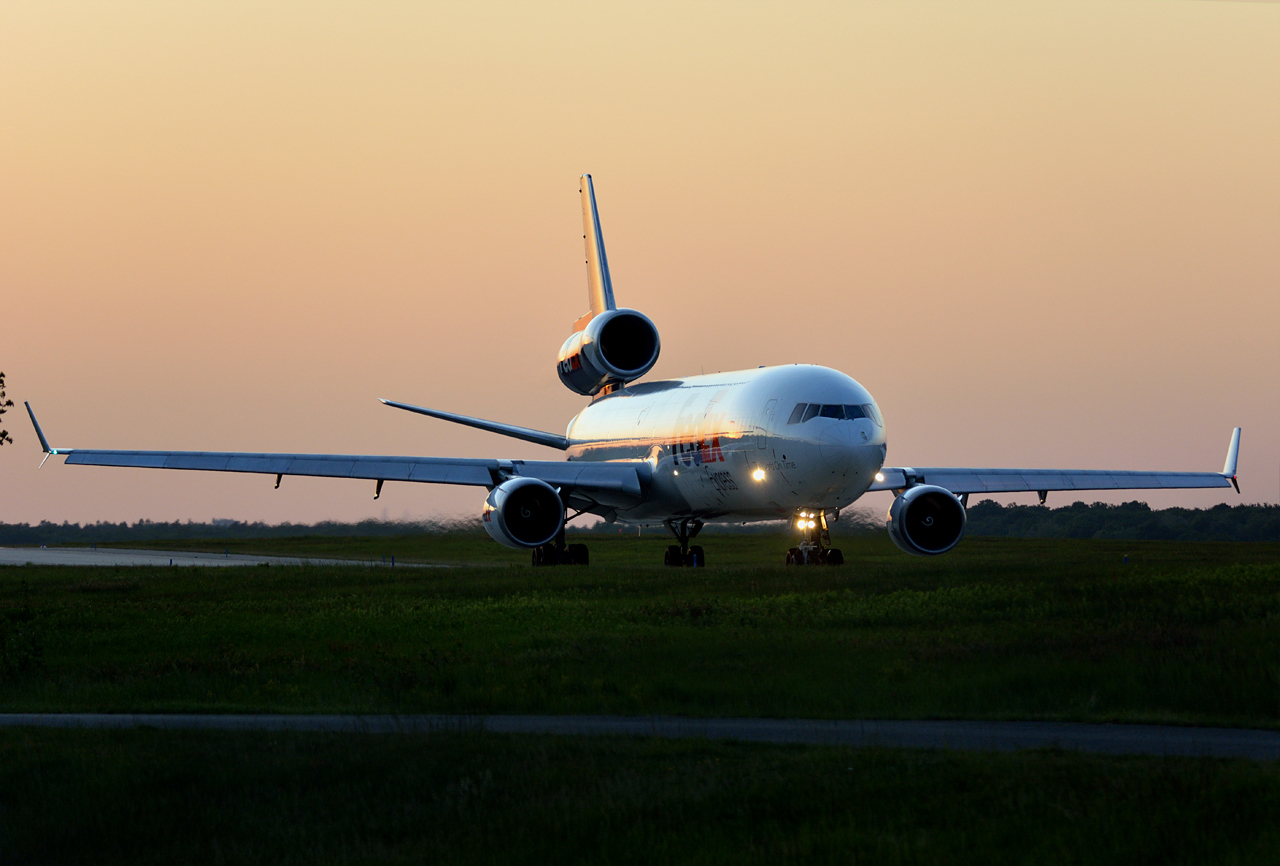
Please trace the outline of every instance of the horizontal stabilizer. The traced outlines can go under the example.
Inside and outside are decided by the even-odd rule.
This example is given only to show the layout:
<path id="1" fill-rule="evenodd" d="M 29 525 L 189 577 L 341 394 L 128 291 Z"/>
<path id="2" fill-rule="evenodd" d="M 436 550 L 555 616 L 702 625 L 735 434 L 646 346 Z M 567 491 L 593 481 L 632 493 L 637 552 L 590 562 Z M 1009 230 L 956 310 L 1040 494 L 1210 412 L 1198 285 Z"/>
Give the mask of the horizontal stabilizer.
<path id="1" fill-rule="evenodd" d="M 561 450 L 567 450 L 571 444 L 570 440 L 560 435 L 486 420 L 383 399 L 379 401 L 389 406 L 514 438 Z"/>

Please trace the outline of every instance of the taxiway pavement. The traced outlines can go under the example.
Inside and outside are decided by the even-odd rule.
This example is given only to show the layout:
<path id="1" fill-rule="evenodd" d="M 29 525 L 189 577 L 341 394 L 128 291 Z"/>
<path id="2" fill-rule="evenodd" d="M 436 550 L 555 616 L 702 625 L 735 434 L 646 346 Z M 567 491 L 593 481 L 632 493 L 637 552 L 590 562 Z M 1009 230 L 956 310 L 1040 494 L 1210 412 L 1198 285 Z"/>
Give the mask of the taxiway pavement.
<path id="1" fill-rule="evenodd" d="M 272 565 L 288 566 L 309 565 L 347 565 L 392 566 L 395 561 L 308 558 L 259 555 L 202 553 L 198 552 L 80 547 L 40 548 L 30 547 L 0 547 L 0 565 L 138 566 L 213 567 Z M 412 565 L 403 562 L 399 566 L 408 567 Z M 424 567 L 421 563 L 411 567 Z"/>
<path id="2" fill-rule="evenodd" d="M 1280 761 L 1280 731 L 1182 726 L 1009 721 L 899 720 L 798 720 L 735 718 L 691 718 L 668 716 L 400 715 L 40 714 L 0 714 L 0 727 L 89 728 L 134 728 L 357 733 L 422 733 L 478 731 L 505 734 L 545 734 L 569 736 L 632 736 L 799 744 L 990 751 L 1050 749 L 1103 754 L 1228 757 Z"/>

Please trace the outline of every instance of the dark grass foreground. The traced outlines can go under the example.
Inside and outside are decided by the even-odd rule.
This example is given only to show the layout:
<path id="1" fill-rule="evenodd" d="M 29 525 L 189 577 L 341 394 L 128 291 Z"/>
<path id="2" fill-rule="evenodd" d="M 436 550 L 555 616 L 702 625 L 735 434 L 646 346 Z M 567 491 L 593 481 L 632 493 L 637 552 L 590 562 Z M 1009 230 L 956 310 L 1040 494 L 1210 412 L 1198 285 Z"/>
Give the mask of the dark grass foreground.
<path id="1" fill-rule="evenodd" d="M 7 863 L 734 863 L 1104 863 L 1147 864 L 1272 863 L 1280 844 L 1280 773 L 1274 765 L 1209 759 L 1103 758 L 1048 752 L 984 754 L 668 742 L 622 738 L 586 739 L 481 735 L 277 735 L 194 732 L 0 730 L 0 861 Z"/>
<path id="2" fill-rule="evenodd" d="M 1280 725 L 1280 546 L 1258 544 L 967 539 L 952 555 L 932 559 L 908 558 L 879 536 L 844 541 L 849 564 L 842 568 L 789 569 L 774 564 L 788 539 L 763 536 L 708 538 L 709 569 L 665 569 L 656 564 L 666 540 L 649 536 L 595 540 L 592 567 L 539 569 L 504 564 L 454 569 L 375 569 L 362 566 L 224 569 L 0 567 L 0 710 L 140 712 L 575 713 L 842 718 L 976 718 L 1175 722 L 1275 728 Z M 414 541 L 425 558 L 436 542 L 426 536 Z M 437 552 L 454 557 L 457 543 L 447 538 Z"/>

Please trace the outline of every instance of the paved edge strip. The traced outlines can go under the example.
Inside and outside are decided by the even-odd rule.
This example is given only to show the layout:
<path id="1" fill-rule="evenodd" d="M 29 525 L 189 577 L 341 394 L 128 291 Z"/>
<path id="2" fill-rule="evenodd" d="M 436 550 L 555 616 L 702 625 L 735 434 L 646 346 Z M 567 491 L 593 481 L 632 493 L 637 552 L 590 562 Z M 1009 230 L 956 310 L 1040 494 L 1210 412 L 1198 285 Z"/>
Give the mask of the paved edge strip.
<path id="1" fill-rule="evenodd" d="M 1053 748 L 1086 753 L 1247 758 L 1257 760 L 1280 760 L 1280 731 L 1226 728 L 1023 721 L 879 720 L 791 720 L 739 718 L 692 718 L 672 716 L 420 715 L 324 715 L 102 714 L 19 713 L 0 715 L 0 727 L 266 731 L 380 733 L 488 732 L 506 734 L 547 734 L 569 736 L 637 736 L 667 738 L 693 738 L 767 743 L 994 751 Z"/>
<path id="2" fill-rule="evenodd" d="M 405 568 L 448 568 L 446 564 L 379 561 L 375 559 L 343 559 L 270 555 L 215 553 L 204 552 L 117 548 L 62 547 L 42 548 L 0 546 L 0 565 L 20 567 L 24 565 L 82 567 L 116 566 L 134 568 L 245 567 L 267 565 L 312 567 L 325 566 L 398 567 Z"/>

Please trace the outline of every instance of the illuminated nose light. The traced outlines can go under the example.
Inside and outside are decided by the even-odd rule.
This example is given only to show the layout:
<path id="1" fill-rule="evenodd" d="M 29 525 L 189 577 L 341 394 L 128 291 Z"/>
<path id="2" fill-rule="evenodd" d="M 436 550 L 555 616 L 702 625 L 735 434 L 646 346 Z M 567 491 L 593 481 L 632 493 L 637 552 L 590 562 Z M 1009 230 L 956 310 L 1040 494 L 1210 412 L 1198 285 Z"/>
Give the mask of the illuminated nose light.
<path id="1" fill-rule="evenodd" d="M 885 478 L 884 474 L 877 472 L 874 479 L 878 482 L 884 482 Z"/>
<path id="2" fill-rule="evenodd" d="M 679 476 L 677 475 L 679 474 L 678 470 L 673 470 L 673 475 Z"/>
<path id="3" fill-rule="evenodd" d="M 765 473 L 763 469 L 757 468 L 752 474 L 753 479 L 756 481 L 761 481 L 765 478 Z"/>

